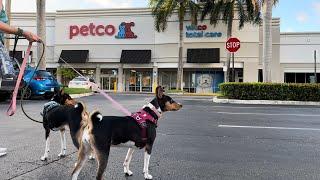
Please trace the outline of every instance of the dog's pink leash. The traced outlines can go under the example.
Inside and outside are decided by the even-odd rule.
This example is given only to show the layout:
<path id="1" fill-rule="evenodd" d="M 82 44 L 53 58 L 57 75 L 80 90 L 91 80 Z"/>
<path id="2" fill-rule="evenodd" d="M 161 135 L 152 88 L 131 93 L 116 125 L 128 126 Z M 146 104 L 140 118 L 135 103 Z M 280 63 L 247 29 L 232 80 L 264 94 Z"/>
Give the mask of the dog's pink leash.
<path id="1" fill-rule="evenodd" d="M 120 110 L 125 114 L 128 116 L 131 116 L 132 113 L 130 112 L 120 104 L 111 97 L 97 86 L 97 84 L 91 82 L 91 84 L 97 88 L 99 93 L 101 94 L 110 101 Z"/>
<path id="2" fill-rule="evenodd" d="M 98 85 L 94 83 L 89 81 L 89 83 L 95 87 L 96 89 L 97 87 L 98 92 L 110 101 L 111 101 L 114 106 L 125 114 L 125 115 L 130 116 L 131 116 L 132 113 L 130 112 L 120 104 L 111 97 L 106 93 L 98 87 Z M 87 79 L 86 77 L 85 77 L 79 72 L 63 59 L 64 58 L 59 57 L 60 61 L 61 60 L 76 72 L 78 75 Z"/>
<path id="3" fill-rule="evenodd" d="M 20 69 L 17 81 L 15 87 L 12 97 L 12 99 L 6 114 L 9 116 L 11 116 L 15 114 L 16 110 L 16 100 L 20 84 L 25 70 L 28 57 L 29 57 L 32 45 L 32 42 L 29 42 L 29 44 L 24 58 L 21 66 Z"/>

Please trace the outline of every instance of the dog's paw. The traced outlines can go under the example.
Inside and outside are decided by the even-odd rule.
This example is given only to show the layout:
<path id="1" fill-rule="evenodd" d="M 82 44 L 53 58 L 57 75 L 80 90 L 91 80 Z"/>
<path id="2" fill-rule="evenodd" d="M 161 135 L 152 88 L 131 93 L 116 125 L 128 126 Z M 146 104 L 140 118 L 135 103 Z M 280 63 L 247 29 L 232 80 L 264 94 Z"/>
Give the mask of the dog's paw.
<path id="1" fill-rule="evenodd" d="M 60 158 L 62 158 L 66 156 L 66 154 L 64 153 L 59 153 L 58 156 Z"/>
<path id="2" fill-rule="evenodd" d="M 124 163 L 124 172 L 126 176 L 132 176 L 133 174 L 133 172 L 129 170 L 128 165 L 127 167 Z"/>
<path id="3" fill-rule="evenodd" d="M 153 178 L 152 175 L 148 174 L 149 173 L 144 173 L 144 178 L 147 180 L 151 180 Z"/>
<path id="4" fill-rule="evenodd" d="M 129 170 L 128 170 L 124 172 L 126 176 L 132 176 L 133 174 L 133 172 Z"/>
<path id="5" fill-rule="evenodd" d="M 40 161 L 46 161 L 47 159 L 47 157 L 46 156 L 42 156 L 40 159 L 42 160 Z"/>

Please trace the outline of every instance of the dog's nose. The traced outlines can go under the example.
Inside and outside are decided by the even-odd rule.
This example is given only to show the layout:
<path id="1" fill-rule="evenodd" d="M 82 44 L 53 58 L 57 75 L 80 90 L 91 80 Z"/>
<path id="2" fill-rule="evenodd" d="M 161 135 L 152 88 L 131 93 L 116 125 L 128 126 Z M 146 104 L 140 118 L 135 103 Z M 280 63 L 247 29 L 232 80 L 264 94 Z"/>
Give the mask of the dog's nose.
<path id="1" fill-rule="evenodd" d="M 181 104 L 179 104 L 180 108 L 182 108 L 184 106 Z"/>

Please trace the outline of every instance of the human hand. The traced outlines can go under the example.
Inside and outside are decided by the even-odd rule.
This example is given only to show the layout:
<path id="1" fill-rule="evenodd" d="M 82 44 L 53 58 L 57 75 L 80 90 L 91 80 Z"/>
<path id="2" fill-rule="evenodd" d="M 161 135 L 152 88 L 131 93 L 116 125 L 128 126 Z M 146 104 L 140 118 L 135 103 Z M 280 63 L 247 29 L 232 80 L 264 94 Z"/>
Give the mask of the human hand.
<path id="1" fill-rule="evenodd" d="M 28 31 L 24 31 L 23 34 L 24 37 L 30 42 L 39 42 L 41 40 L 40 37 L 39 37 L 36 35 Z"/>

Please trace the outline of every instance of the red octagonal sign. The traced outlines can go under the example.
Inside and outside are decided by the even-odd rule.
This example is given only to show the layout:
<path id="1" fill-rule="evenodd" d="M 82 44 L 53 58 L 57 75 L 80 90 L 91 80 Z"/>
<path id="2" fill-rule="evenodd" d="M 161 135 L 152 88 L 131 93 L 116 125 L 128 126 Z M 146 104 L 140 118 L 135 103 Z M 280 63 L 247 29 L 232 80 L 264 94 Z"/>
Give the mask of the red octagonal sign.
<path id="1" fill-rule="evenodd" d="M 240 40 L 237 38 L 232 37 L 230 38 L 226 41 L 226 49 L 230 52 L 236 52 L 240 47 Z"/>

